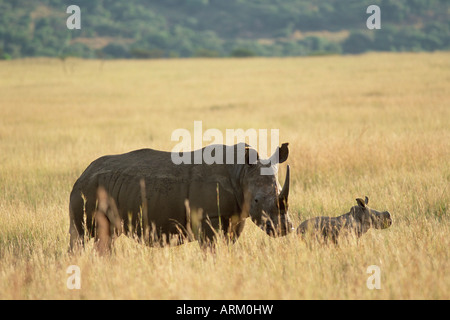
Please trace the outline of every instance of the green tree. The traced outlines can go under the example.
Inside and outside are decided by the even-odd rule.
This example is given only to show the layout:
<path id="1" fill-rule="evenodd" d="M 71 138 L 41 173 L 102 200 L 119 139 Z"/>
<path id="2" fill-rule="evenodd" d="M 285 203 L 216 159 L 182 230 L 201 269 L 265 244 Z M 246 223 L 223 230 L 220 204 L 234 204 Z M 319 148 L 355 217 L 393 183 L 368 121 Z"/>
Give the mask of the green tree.
<path id="1" fill-rule="evenodd" d="M 365 52 L 373 49 L 373 41 L 370 36 L 366 33 L 358 31 L 356 31 L 351 33 L 349 37 L 345 40 L 342 46 L 343 52 L 346 53 L 356 54 Z"/>

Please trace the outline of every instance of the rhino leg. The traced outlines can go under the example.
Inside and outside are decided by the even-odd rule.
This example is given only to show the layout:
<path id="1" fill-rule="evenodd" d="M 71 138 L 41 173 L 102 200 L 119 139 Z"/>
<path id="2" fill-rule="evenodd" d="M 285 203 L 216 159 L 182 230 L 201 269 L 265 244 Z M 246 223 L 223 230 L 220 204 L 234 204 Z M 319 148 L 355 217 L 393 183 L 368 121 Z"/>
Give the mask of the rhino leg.
<path id="1" fill-rule="evenodd" d="M 210 218 L 206 219 L 201 220 L 201 226 L 200 230 L 197 231 L 197 239 L 199 243 L 201 249 L 205 251 L 209 251 L 209 250 L 213 252 L 215 251 L 215 243 L 217 235 L 217 232 L 218 218 L 208 219 Z"/>
<path id="2" fill-rule="evenodd" d="M 114 199 L 110 197 L 106 190 L 103 187 L 99 187 L 97 191 L 97 200 L 98 204 L 97 209 L 94 214 L 95 230 L 95 236 L 96 248 L 99 252 L 102 255 L 110 252 L 112 244 L 113 238 L 119 236 L 123 231 L 120 217 Z"/>
<path id="3" fill-rule="evenodd" d="M 69 252 L 73 252 L 75 250 L 80 246 L 83 247 L 84 245 L 84 227 L 83 223 L 84 209 L 84 202 L 80 192 L 72 191 L 70 198 L 69 210 L 70 226 L 69 230 L 70 238 L 70 243 Z"/>
<path id="4" fill-rule="evenodd" d="M 83 228 L 77 223 L 74 211 L 72 209 L 68 209 L 70 210 L 70 224 L 69 231 L 70 239 L 69 252 L 73 252 L 74 251 L 80 246 L 84 246 L 83 235 Z"/>
<path id="5" fill-rule="evenodd" d="M 241 234 L 245 226 L 245 219 L 241 219 L 236 215 L 237 216 L 232 216 L 232 218 L 226 219 L 222 219 L 223 223 L 222 226 L 222 230 L 228 243 L 232 244 L 236 242 Z"/>
<path id="6" fill-rule="evenodd" d="M 223 236 L 225 240 L 228 244 L 232 244 L 236 242 L 241 234 L 245 226 L 245 219 L 239 219 L 238 216 L 233 216 L 232 218 L 224 219 L 226 218 L 219 219 L 218 217 L 214 218 L 204 219 L 201 224 L 201 231 L 197 239 L 201 248 L 206 251 L 210 250 L 210 251 L 214 252 L 215 248 L 215 244 L 218 236 Z"/>
<path id="7" fill-rule="evenodd" d="M 110 224 L 108 219 L 103 211 L 97 210 L 94 215 L 96 226 L 96 238 L 95 236 L 96 248 L 101 256 L 110 252 L 112 240 L 110 230 Z"/>

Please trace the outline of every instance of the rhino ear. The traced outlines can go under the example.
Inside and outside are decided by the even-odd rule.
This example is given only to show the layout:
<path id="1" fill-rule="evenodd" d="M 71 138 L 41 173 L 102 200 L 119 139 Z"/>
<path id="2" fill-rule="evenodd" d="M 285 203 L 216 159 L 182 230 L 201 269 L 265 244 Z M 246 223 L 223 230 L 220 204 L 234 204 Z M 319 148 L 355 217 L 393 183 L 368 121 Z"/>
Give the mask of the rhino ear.
<path id="1" fill-rule="evenodd" d="M 256 150 L 252 149 L 253 148 L 246 147 L 245 150 L 245 163 L 251 165 L 256 164 L 259 159 L 259 156 Z"/>
<path id="2" fill-rule="evenodd" d="M 369 198 L 366 196 L 365 197 L 365 204 L 368 205 Z"/>
<path id="3" fill-rule="evenodd" d="M 288 143 L 283 143 L 281 147 L 279 149 L 279 163 L 282 163 L 286 161 L 289 155 Z"/>
<path id="4" fill-rule="evenodd" d="M 273 165 L 285 162 L 287 159 L 289 154 L 288 143 L 283 143 L 281 147 L 277 147 L 277 148 L 274 154 L 268 159 L 271 164 Z"/>
<path id="5" fill-rule="evenodd" d="M 365 208 L 366 205 L 363 199 L 359 198 L 357 198 L 356 201 L 360 207 Z"/>

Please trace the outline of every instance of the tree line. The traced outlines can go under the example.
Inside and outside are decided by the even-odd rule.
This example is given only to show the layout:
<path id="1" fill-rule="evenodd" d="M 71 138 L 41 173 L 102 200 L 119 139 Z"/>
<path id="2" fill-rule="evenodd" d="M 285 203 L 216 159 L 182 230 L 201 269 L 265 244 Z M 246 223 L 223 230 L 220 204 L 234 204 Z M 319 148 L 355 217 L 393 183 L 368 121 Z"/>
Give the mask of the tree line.
<path id="1" fill-rule="evenodd" d="M 361 53 L 368 51 L 423 51 L 446 50 L 450 48 L 450 22 L 448 18 L 448 0 L 306 0 L 130 0 L 126 1 L 108 0 L 0 0 L 0 58 L 4 59 L 37 56 L 61 57 L 74 56 L 86 58 L 151 58 L 196 57 L 297 56 L 333 54 Z M 66 26 L 66 8 L 73 3 L 81 8 L 82 29 L 69 31 Z M 381 30 L 368 30 L 366 26 L 366 8 L 373 3 L 381 8 Z"/>

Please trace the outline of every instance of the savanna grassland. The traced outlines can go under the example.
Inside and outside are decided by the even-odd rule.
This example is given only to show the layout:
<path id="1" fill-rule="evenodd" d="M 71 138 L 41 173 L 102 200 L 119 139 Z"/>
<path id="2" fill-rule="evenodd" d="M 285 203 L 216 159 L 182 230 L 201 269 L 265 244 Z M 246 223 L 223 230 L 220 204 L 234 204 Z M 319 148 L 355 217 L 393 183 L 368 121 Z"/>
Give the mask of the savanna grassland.
<path id="1" fill-rule="evenodd" d="M 450 53 L 403 53 L 295 58 L 210 59 L 123 61 L 28 59 L 0 62 L 0 299 L 362 299 L 450 299 Z M 89 163 L 101 155 L 120 153 L 145 147 L 170 151 L 177 142 L 171 141 L 171 133 L 178 128 L 193 130 L 194 120 L 203 120 L 203 129 L 279 129 L 280 142 L 289 142 L 291 171 L 290 212 L 295 225 L 312 216 L 344 214 L 356 203 L 355 198 L 367 195 L 373 208 L 391 212 L 395 224 L 387 230 L 371 230 L 358 241 L 350 239 L 339 246 L 307 246 L 294 235 L 276 239 L 269 238 L 249 220 L 240 239 L 231 247 L 219 241 L 215 254 L 204 254 L 196 243 L 170 248 L 147 248 L 129 238 L 120 237 L 111 256 L 98 257 L 90 241 L 83 253 L 74 256 L 67 254 L 69 235 L 68 203 L 72 185 Z M 69 290 L 66 285 L 68 265 L 78 265 L 81 270 L 81 290 Z M 381 271 L 381 290 L 369 290 L 366 285 L 369 265 L 378 265 Z M 282 184 L 287 165 L 281 164 L 279 177 Z"/>

